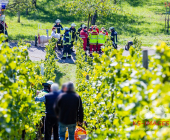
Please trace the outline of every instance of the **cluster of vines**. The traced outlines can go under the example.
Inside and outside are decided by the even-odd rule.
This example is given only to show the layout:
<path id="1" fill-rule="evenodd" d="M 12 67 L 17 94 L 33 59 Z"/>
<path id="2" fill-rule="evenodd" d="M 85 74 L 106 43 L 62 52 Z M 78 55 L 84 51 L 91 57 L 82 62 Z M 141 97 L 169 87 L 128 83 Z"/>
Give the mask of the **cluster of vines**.
<path id="1" fill-rule="evenodd" d="M 156 56 L 149 56 L 149 70 L 142 67 L 142 54 L 140 41 L 135 39 L 135 45 L 130 48 L 130 56 L 122 56 L 123 50 L 124 49 L 116 50 L 108 43 L 103 47 L 104 54 L 101 56 L 95 53 L 93 54 L 94 58 L 89 62 L 89 58 L 82 57 L 83 51 L 82 42 L 78 40 L 76 47 L 77 56 L 78 60 L 76 61 L 77 67 L 77 90 L 83 101 L 85 117 L 84 118 L 88 125 L 86 129 L 88 133 L 88 139 L 130 139 L 128 140 L 135 139 L 141 140 L 150 139 L 161 139 L 165 140 L 170 138 L 170 129 L 169 116 L 170 110 L 169 106 L 170 98 L 170 49 L 164 42 L 156 46 Z"/>
<path id="2" fill-rule="evenodd" d="M 25 44 L 22 42 L 19 43 L 19 47 L 15 47 L 11 48 L 8 44 L 2 42 L 5 38 L 1 34 L 0 41 L 0 45 L 1 43 L 0 50 L 0 127 L 0 139 L 4 140 L 9 139 L 14 140 L 18 140 L 22 138 L 25 139 L 36 139 L 36 134 L 38 127 L 39 122 L 42 116 L 39 104 L 38 104 L 33 100 L 36 95 L 36 90 L 42 88 L 41 84 L 49 80 L 55 80 L 55 73 L 58 67 L 56 65 L 54 49 L 54 40 L 52 39 L 47 47 L 46 61 L 41 62 L 45 64 L 44 77 L 40 72 L 40 66 L 29 59 L 28 53 L 27 49 L 29 45 Z"/>

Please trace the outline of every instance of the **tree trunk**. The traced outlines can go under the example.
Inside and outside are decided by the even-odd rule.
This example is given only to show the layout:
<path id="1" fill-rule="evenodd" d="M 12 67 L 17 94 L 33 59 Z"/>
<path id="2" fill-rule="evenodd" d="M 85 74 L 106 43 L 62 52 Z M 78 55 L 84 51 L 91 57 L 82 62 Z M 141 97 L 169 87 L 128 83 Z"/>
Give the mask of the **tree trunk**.
<path id="1" fill-rule="evenodd" d="M 114 4 L 118 3 L 117 2 L 117 0 L 114 0 Z"/>
<path id="2" fill-rule="evenodd" d="M 18 11 L 18 23 L 20 23 L 20 11 Z"/>
<path id="3" fill-rule="evenodd" d="M 28 15 L 28 8 L 26 8 L 26 15 Z"/>
<path id="4" fill-rule="evenodd" d="M 22 136 L 21 140 L 25 140 L 25 134 L 26 134 L 25 130 L 22 130 Z"/>
<path id="5" fill-rule="evenodd" d="M 92 20 L 93 16 L 91 14 L 91 23 L 90 21 L 91 25 L 92 27 Z"/>
<path id="6" fill-rule="evenodd" d="M 36 0 L 32 0 L 32 3 L 35 7 L 36 9 L 36 3 L 37 1 Z"/>
<path id="7" fill-rule="evenodd" d="M 97 10 L 96 10 L 94 15 L 93 16 L 92 21 L 92 25 L 95 25 L 97 17 Z"/>
<path id="8" fill-rule="evenodd" d="M 90 13 L 88 16 L 88 27 L 87 28 L 89 29 L 90 17 Z"/>

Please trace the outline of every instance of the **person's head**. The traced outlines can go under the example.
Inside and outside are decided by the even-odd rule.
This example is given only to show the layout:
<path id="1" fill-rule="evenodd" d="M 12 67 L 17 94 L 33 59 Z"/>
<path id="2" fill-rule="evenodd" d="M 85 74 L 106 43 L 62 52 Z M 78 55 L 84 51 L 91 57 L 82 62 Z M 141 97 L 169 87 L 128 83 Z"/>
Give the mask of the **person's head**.
<path id="1" fill-rule="evenodd" d="M 68 82 L 67 85 L 67 92 L 74 92 L 74 86 L 73 82 Z"/>
<path id="2" fill-rule="evenodd" d="M 110 27 L 109 29 L 111 32 L 114 31 L 114 27 Z"/>
<path id="3" fill-rule="evenodd" d="M 103 27 L 102 26 L 101 31 L 104 31 L 106 29 Z"/>
<path id="4" fill-rule="evenodd" d="M 87 26 L 83 24 L 82 26 L 83 30 L 85 26 L 86 27 Z"/>
<path id="5" fill-rule="evenodd" d="M 62 86 L 62 91 L 65 92 L 67 91 L 67 84 L 65 82 Z"/>
<path id="6" fill-rule="evenodd" d="M 51 91 L 53 92 L 57 92 L 59 89 L 59 87 L 57 83 L 53 83 L 51 86 Z"/>
<path id="7" fill-rule="evenodd" d="M 51 85 L 47 83 L 42 83 L 42 86 L 45 88 L 43 90 L 47 92 L 50 92 L 51 90 Z"/>
<path id="8" fill-rule="evenodd" d="M 90 27 L 90 31 L 92 31 L 92 27 Z"/>
<path id="9" fill-rule="evenodd" d="M 50 80 L 48 81 L 47 82 L 47 83 L 49 87 L 49 91 L 51 91 L 51 86 L 53 83 L 54 82 Z"/>
<path id="10" fill-rule="evenodd" d="M 54 27 L 53 26 L 52 31 L 56 31 L 56 27 Z"/>
<path id="11" fill-rule="evenodd" d="M 76 24 L 74 23 L 72 23 L 71 26 L 73 28 L 75 28 Z"/>
<path id="12" fill-rule="evenodd" d="M 93 31 L 94 30 L 97 28 L 93 27 Z"/>
<path id="13" fill-rule="evenodd" d="M 87 31 L 87 27 L 85 25 L 84 30 Z"/>
<path id="14" fill-rule="evenodd" d="M 48 81 L 46 82 L 51 86 L 54 82 L 50 80 Z"/>
<path id="15" fill-rule="evenodd" d="M 64 28 L 66 33 L 67 32 L 69 31 L 69 28 L 67 27 Z"/>
<path id="16" fill-rule="evenodd" d="M 94 25 L 95 30 L 97 27 L 97 25 Z"/>
<path id="17" fill-rule="evenodd" d="M 62 22 L 58 19 L 56 21 L 57 26 L 58 25 Z"/>

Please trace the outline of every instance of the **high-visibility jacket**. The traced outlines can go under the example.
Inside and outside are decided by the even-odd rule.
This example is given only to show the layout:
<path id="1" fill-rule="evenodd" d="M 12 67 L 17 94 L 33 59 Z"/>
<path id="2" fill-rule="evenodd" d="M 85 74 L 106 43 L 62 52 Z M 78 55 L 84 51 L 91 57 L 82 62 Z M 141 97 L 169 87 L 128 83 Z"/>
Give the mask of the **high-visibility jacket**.
<path id="1" fill-rule="evenodd" d="M 67 32 L 65 32 L 63 41 L 63 45 L 71 45 L 71 35 L 69 31 Z"/>
<path id="2" fill-rule="evenodd" d="M 106 30 L 105 35 L 109 36 L 108 35 L 108 32 Z M 99 32 L 102 33 L 102 31 Z"/>
<path id="3" fill-rule="evenodd" d="M 96 33 L 99 33 L 99 29 L 98 28 L 94 29 L 98 32 Z M 90 32 L 90 29 L 87 31 Z M 91 26 L 92 28 L 93 30 L 93 26 Z"/>
<path id="4" fill-rule="evenodd" d="M 102 32 L 100 34 L 99 32 L 98 39 L 98 44 L 105 44 L 106 40 L 106 34 Z"/>
<path id="5" fill-rule="evenodd" d="M 90 42 L 89 40 L 90 44 L 92 44 L 96 45 L 98 41 L 98 34 L 96 30 L 93 30 L 89 35 Z"/>

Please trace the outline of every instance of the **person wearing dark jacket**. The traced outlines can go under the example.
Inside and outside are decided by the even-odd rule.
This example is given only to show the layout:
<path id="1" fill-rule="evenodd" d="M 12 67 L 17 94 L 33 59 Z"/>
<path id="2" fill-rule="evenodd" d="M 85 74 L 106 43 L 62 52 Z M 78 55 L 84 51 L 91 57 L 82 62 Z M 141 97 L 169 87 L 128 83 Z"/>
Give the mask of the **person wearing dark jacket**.
<path id="1" fill-rule="evenodd" d="M 63 41 L 64 48 L 63 53 L 63 57 L 60 59 L 66 59 L 68 53 L 68 58 L 71 59 L 71 35 L 69 31 L 69 28 L 67 27 L 65 27 L 65 31 Z"/>
<path id="2" fill-rule="evenodd" d="M 74 84 L 71 82 L 70 81 L 67 85 L 67 92 L 65 93 L 60 94 L 54 106 L 55 111 L 57 116 L 58 116 L 59 120 L 59 134 L 60 140 L 65 140 L 65 137 L 66 127 L 68 127 L 69 136 L 69 140 L 74 140 L 74 135 L 76 127 L 76 122 L 78 122 L 80 126 L 83 122 L 83 110 L 82 103 L 81 99 L 79 95 L 75 93 L 74 88 Z"/>
<path id="3" fill-rule="evenodd" d="M 75 26 L 76 26 L 74 22 L 73 24 L 72 22 L 71 27 L 69 30 L 71 34 L 71 51 L 74 52 L 73 49 L 73 44 L 76 39 L 76 31 Z"/>
<path id="4" fill-rule="evenodd" d="M 61 21 L 58 19 L 57 18 L 56 23 L 53 27 L 55 27 L 58 34 L 61 34 L 61 30 L 64 30 L 61 24 L 60 25 Z M 58 49 L 59 50 L 61 50 L 62 42 L 62 38 L 61 36 L 57 43 Z"/>
<path id="5" fill-rule="evenodd" d="M 117 33 L 114 28 L 115 27 L 110 27 L 111 35 L 111 39 L 113 43 L 113 46 L 116 50 L 117 48 L 117 41 L 118 43 L 117 37 Z"/>
<path id="6" fill-rule="evenodd" d="M 53 92 L 49 92 L 51 93 L 45 95 L 42 97 L 36 97 L 37 99 L 37 101 L 44 102 L 45 102 L 46 108 L 46 112 L 45 110 L 46 115 L 45 120 L 45 128 L 44 126 L 45 130 L 44 130 L 45 132 L 45 140 L 51 140 L 51 136 L 52 130 L 53 127 L 53 132 L 54 140 L 59 140 L 58 131 L 58 120 L 55 113 L 54 109 L 53 108 L 55 102 L 56 104 L 56 100 L 59 95 L 58 88 L 58 84 L 52 84 L 51 87 L 51 91 Z"/>

